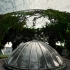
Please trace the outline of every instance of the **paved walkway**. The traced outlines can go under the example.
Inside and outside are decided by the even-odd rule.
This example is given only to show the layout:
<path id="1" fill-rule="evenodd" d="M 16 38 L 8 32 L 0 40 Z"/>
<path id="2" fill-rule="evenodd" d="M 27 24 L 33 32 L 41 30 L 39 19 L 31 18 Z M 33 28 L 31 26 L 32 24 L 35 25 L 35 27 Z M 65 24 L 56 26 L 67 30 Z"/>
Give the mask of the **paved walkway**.
<path id="1" fill-rule="evenodd" d="M 5 70 L 3 67 L 4 61 L 7 59 L 0 59 L 0 70 Z"/>
<path id="2" fill-rule="evenodd" d="M 63 58 L 65 63 L 67 64 L 67 70 L 70 70 L 70 60 L 65 58 Z M 7 59 L 0 59 L 0 70 L 5 70 L 3 67 L 4 61 Z"/>
<path id="3" fill-rule="evenodd" d="M 67 70 L 70 70 L 70 60 L 65 58 L 63 58 L 65 63 L 67 64 Z"/>

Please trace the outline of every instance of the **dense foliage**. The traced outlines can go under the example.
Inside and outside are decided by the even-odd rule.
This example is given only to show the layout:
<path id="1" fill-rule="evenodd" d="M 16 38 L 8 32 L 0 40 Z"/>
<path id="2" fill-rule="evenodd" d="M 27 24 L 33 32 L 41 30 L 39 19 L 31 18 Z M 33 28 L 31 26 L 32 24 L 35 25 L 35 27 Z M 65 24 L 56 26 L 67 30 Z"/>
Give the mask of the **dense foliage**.
<path id="1" fill-rule="evenodd" d="M 11 41 L 13 44 L 13 49 L 17 48 L 16 47 L 19 43 L 29 41 L 33 39 L 41 40 L 45 42 L 47 41 L 50 45 L 60 52 L 60 49 L 65 48 L 66 48 L 70 56 L 70 13 L 65 12 L 61 12 L 57 10 L 47 9 L 49 10 L 43 10 L 37 11 L 39 10 L 27 12 L 17 12 L 9 13 L 4 15 L 0 15 L 0 50 L 4 45 L 5 43 Z M 35 15 L 33 14 L 38 13 L 42 15 L 43 17 L 48 16 L 51 23 L 52 24 L 49 24 L 42 28 L 36 28 L 38 29 L 30 28 L 26 28 L 22 27 L 26 24 L 26 18 L 24 18 L 26 14 L 27 15 Z M 64 47 L 60 46 L 56 46 L 56 42 L 58 42 L 58 41 L 62 42 L 66 45 Z M 20 17 L 23 16 L 22 21 L 21 23 L 20 18 Z M 12 16 L 15 15 L 17 16 Z M 53 20 L 54 18 L 54 22 Z"/>

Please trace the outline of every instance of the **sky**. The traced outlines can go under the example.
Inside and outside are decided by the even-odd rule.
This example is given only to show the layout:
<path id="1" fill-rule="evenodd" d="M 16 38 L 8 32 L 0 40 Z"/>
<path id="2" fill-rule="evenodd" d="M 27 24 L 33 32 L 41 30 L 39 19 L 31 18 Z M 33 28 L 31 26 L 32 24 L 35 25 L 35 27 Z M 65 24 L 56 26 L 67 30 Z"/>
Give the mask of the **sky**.
<path id="1" fill-rule="evenodd" d="M 70 12 L 70 0 L 0 0 L 0 14 L 2 14 L 10 12 L 23 10 L 32 9 L 48 9 L 49 8 L 61 11 L 65 11 Z"/>

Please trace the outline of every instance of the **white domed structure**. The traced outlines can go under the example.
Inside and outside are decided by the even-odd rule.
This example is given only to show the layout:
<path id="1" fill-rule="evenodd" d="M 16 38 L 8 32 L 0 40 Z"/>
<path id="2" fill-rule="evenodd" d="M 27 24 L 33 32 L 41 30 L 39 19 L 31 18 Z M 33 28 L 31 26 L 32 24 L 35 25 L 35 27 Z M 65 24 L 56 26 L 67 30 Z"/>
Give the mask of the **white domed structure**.
<path id="1" fill-rule="evenodd" d="M 57 51 L 48 45 L 40 41 L 32 40 L 34 41 L 31 41 L 27 42 L 22 45 L 19 45 L 17 49 L 14 51 L 13 52 L 5 62 L 5 64 L 6 68 L 16 70 L 66 70 L 66 65 L 63 61 L 62 57 L 57 53 Z"/>

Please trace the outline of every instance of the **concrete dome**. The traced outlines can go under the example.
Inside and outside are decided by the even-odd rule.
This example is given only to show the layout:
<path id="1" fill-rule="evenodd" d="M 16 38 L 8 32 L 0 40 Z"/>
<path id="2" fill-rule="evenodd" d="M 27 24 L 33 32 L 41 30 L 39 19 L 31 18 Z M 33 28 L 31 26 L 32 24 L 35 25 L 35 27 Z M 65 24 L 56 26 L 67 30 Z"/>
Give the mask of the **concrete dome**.
<path id="1" fill-rule="evenodd" d="M 32 40 L 34 41 L 30 41 L 18 46 L 19 47 L 15 50 L 13 52 L 5 62 L 5 66 L 10 69 L 21 70 L 55 70 L 53 69 L 57 70 L 55 69 L 62 70 L 67 70 L 65 69 L 66 67 L 65 63 L 64 63 L 62 58 L 57 52 L 57 51 L 45 43 L 40 41 Z"/>

